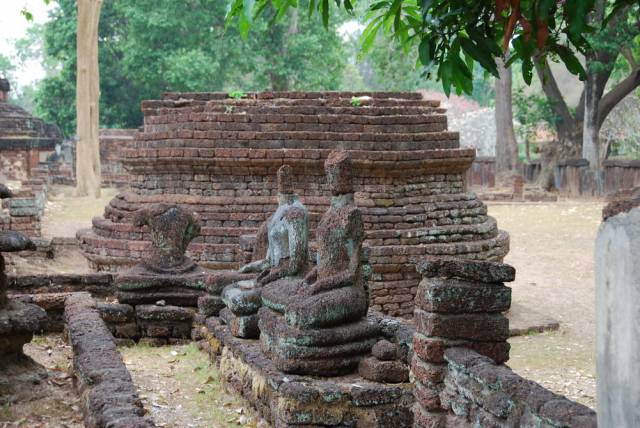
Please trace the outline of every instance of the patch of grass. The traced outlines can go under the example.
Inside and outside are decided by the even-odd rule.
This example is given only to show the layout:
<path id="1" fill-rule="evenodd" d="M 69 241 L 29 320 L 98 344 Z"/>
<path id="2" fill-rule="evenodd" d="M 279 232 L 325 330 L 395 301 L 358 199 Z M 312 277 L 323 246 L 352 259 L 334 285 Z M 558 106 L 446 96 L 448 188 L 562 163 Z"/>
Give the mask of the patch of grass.
<path id="1" fill-rule="evenodd" d="M 10 403 L 6 403 L 1 405 L 0 406 L 0 421 L 6 421 L 10 422 L 14 420 L 15 418 L 11 409 Z"/>
<path id="2" fill-rule="evenodd" d="M 247 95 L 244 91 L 236 90 L 237 91 L 232 91 L 228 93 L 228 96 L 233 99 L 239 100 L 247 97 Z"/>
<path id="3" fill-rule="evenodd" d="M 357 107 L 361 106 L 362 104 L 362 100 L 358 97 L 352 97 L 350 102 L 352 106 Z"/>

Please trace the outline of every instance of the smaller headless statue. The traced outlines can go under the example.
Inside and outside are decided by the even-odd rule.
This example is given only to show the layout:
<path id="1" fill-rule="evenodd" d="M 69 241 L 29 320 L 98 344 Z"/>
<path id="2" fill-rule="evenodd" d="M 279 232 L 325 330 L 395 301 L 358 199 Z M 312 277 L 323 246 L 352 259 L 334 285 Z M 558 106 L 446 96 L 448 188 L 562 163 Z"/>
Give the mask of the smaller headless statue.
<path id="1" fill-rule="evenodd" d="M 148 225 L 151 237 L 151 246 L 144 254 L 141 262 L 129 270 L 119 273 L 116 279 L 117 293 L 118 300 L 122 303 L 133 304 L 148 304 L 163 300 L 168 304 L 183 306 L 196 306 L 198 297 L 204 293 L 209 273 L 185 255 L 188 245 L 200 232 L 200 223 L 199 216 L 176 205 L 162 204 L 155 204 L 139 210 L 134 215 L 133 224 L 139 227 Z"/>
<path id="2" fill-rule="evenodd" d="M 231 332 L 235 337 L 252 338 L 259 336 L 257 312 L 262 304 L 261 295 L 263 286 L 278 289 L 297 285 L 308 270 L 308 212 L 293 190 L 291 166 L 285 165 L 278 170 L 278 209 L 260 228 L 256 248 L 267 248 L 265 257 L 254 261 L 242 267 L 239 273 L 259 273 L 255 280 L 239 281 L 226 287 L 223 291 L 222 298 L 228 308 L 220 312 L 221 317 L 230 327 Z"/>

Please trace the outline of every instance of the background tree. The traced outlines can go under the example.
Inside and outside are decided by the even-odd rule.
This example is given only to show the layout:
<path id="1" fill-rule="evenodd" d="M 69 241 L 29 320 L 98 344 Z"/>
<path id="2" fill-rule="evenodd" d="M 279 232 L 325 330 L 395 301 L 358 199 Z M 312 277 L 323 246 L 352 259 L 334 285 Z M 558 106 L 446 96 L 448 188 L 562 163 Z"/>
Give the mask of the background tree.
<path id="1" fill-rule="evenodd" d="M 77 128 L 76 161 L 76 196 L 91 196 L 96 198 L 100 196 L 101 186 L 101 169 L 99 143 L 99 111 L 100 89 L 98 54 L 98 30 L 102 0 L 78 0 L 77 7 L 77 59 L 76 94 Z"/>
<path id="2" fill-rule="evenodd" d="M 506 179 L 511 173 L 515 172 L 518 164 L 518 148 L 514 129 L 512 99 L 512 72 L 511 68 L 506 68 L 502 60 L 498 58 L 497 65 L 500 78 L 495 79 L 495 110 L 496 132 L 496 174 L 499 179 Z"/>
<path id="3" fill-rule="evenodd" d="M 141 100 L 157 98 L 164 91 L 211 91 L 292 89 L 301 90 L 340 89 L 345 62 L 345 48 L 334 27 L 327 32 L 316 22 L 304 16 L 294 26 L 289 22 L 269 26 L 269 15 L 256 23 L 256 30 L 246 41 L 240 38 L 236 28 L 225 29 L 226 4 L 218 0 L 186 0 L 182 2 L 171 0 L 111 0 L 103 4 L 99 27 L 100 99 L 100 122 L 102 127 L 138 127 L 142 124 Z M 50 21 L 45 26 L 45 60 L 58 70 L 40 83 L 36 97 L 37 113 L 47 120 L 58 124 L 67 136 L 73 135 L 75 128 L 75 106 L 72 101 L 75 90 L 76 64 L 74 42 L 76 31 L 76 0 L 58 0 Z M 335 16 L 334 25 L 338 25 L 345 17 Z"/>

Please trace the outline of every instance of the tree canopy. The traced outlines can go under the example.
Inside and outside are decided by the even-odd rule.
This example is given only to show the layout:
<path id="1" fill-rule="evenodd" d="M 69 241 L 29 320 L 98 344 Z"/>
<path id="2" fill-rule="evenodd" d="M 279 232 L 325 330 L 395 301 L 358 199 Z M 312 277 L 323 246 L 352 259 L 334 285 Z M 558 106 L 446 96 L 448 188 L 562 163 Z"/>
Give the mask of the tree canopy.
<path id="1" fill-rule="evenodd" d="M 172 0 L 113 0 L 103 3 L 99 31 L 100 89 L 101 127 L 138 127 L 141 123 L 140 101 L 157 98 L 161 92 L 176 91 L 286 90 L 340 89 L 345 63 L 344 45 L 335 29 L 343 17 L 334 16 L 328 32 L 319 23 L 297 18 L 297 11 L 289 11 L 289 20 L 269 25 L 274 16 L 266 9 L 262 18 L 255 22 L 251 36 L 245 39 L 238 36 L 238 30 L 225 27 L 226 4 L 218 0 L 187 0 L 180 2 Z M 77 21 L 76 0 L 57 0 L 58 7 L 53 10 L 51 20 L 45 24 L 44 33 L 46 62 L 53 65 L 52 73 L 40 83 L 36 96 L 38 114 L 45 119 L 59 124 L 67 136 L 75 131 L 75 89 L 76 61 L 75 42 Z"/>
<path id="2" fill-rule="evenodd" d="M 602 21 L 595 24 L 590 21 L 599 3 L 595 0 L 569 0 L 561 2 L 550 0 L 375 0 L 370 2 L 363 19 L 366 25 L 361 41 L 363 50 L 367 51 L 374 44 L 376 36 L 381 31 L 390 35 L 400 43 L 406 51 L 416 50 L 427 75 L 434 74 L 448 95 L 453 87 L 457 93 L 473 93 L 473 68 L 476 63 L 493 76 L 499 77 L 495 60 L 511 49 L 507 65 L 517 62 L 521 63 L 522 76 L 527 83 L 531 82 L 536 63 L 543 63 L 547 58 L 562 61 L 570 72 L 585 80 L 587 72 L 575 54 L 586 53 L 591 47 L 590 34 L 597 30 L 597 25 L 605 25 L 627 7 L 638 4 L 638 0 L 614 0 L 604 11 Z M 304 6 L 296 0 L 231 0 L 227 22 L 238 21 L 240 30 L 247 34 L 253 20 L 270 8 L 277 10 L 282 17 L 290 9 Z M 325 25 L 329 25 L 332 8 L 341 8 L 352 14 L 357 0 L 310 0 L 308 7 L 309 14 L 319 12 Z"/>

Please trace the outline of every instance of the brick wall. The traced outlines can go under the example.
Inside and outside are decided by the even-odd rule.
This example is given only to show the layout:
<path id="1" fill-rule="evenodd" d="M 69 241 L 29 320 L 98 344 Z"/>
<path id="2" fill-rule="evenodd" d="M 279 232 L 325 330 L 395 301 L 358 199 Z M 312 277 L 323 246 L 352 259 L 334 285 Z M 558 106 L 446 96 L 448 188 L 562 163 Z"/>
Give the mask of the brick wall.
<path id="1" fill-rule="evenodd" d="M 104 217 L 94 219 L 93 230 L 80 232 L 82 250 L 97 269 L 113 270 L 136 263 L 148 245 L 148 231 L 134 227 L 131 222 L 132 212 L 144 206 L 155 202 L 176 203 L 199 213 L 203 222 L 202 234 L 189 246 L 190 255 L 204 266 L 219 269 L 235 269 L 248 255 L 240 247 L 240 236 L 254 234 L 257 228 L 276 208 L 276 170 L 283 164 L 292 165 L 298 192 L 310 212 L 312 235 L 319 218 L 328 206 L 328 191 L 325 184 L 323 162 L 331 151 L 338 148 L 350 151 L 353 162 L 356 202 L 363 211 L 373 274 L 370 282 L 373 308 L 395 315 L 411 316 L 419 277 L 413 262 L 427 255 L 498 260 L 508 252 L 508 236 L 499 230 L 475 195 L 466 191 L 464 176 L 474 157 L 474 150 L 459 148 L 458 133 L 448 131 L 445 112 L 436 101 L 423 100 L 418 93 L 258 93 L 241 100 L 228 99 L 224 93 L 200 94 L 165 94 L 161 100 L 143 102 L 144 126 L 131 145 L 122 151 L 124 168 L 131 174 L 131 192 L 120 193 L 105 209 Z M 352 96 L 367 95 L 358 107 L 351 104 Z"/>
<path id="2" fill-rule="evenodd" d="M 133 129 L 101 129 L 99 137 L 100 139 L 100 154 L 102 178 L 103 186 L 116 187 L 127 187 L 130 183 L 131 177 L 125 169 L 122 160 L 122 150 L 132 143 L 137 130 Z"/>

